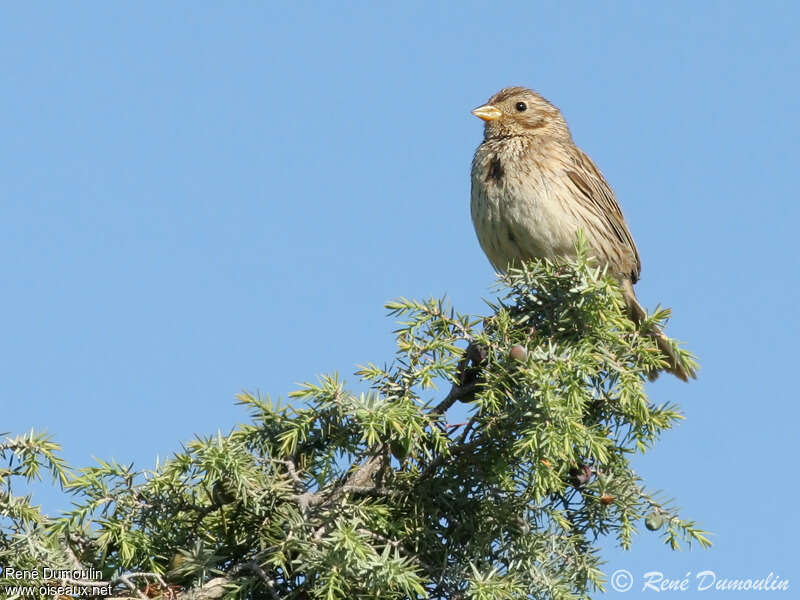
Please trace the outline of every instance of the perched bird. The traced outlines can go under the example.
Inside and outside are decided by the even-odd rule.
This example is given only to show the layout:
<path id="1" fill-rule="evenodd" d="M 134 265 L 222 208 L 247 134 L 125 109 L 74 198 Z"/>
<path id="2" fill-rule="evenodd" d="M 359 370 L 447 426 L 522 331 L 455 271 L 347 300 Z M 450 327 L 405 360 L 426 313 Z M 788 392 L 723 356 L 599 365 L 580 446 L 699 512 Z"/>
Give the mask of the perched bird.
<path id="1" fill-rule="evenodd" d="M 534 91 L 521 87 L 511 87 L 502 90 L 471 112 L 485 122 L 484 140 L 477 149 L 472 163 L 471 182 L 471 215 L 480 244 L 494 268 L 501 272 L 521 261 L 544 258 L 550 259 L 574 257 L 577 232 L 582 230 L 595 255 L 620 282 L 630 317 L 638 324 L 647 314 L 637 301 L 633 288 L 640 276 L 641 266 L 640 256 L 612 190 L 594 163 L 573 141 L 567 123 L 558 109 Z M 682 366 L 668 340 L 659 329 L 649 331 L 668 360 L 668 371 L 685 381 L 696 374 Z"/>

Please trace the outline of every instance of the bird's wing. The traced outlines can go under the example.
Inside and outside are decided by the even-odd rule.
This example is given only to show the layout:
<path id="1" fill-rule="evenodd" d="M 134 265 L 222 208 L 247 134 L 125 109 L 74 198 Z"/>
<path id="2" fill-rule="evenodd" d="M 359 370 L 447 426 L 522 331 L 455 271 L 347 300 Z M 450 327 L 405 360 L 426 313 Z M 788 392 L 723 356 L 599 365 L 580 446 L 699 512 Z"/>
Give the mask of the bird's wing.
<path id="1" fill-rule="evenodd" d="M 576 146 L 573 164 L 563 171 L 568 180 L 567 185 L 575 190 L 575 197 L 585 200 L 585 207 L 595 218 L 593 223 L 600 224 L 601 230 L 596 232 L 608 240 L 602 245 L 607 252 L 613 248 L 618 248 L 621 252 L 606 256 L 610 266 L 618 270 L 620 275 L 629 275 L 633 284 L 638 280 L 641 270 L 641 260 L 635 244 L 613 192 L 601 173 L 590 158 Z"/>

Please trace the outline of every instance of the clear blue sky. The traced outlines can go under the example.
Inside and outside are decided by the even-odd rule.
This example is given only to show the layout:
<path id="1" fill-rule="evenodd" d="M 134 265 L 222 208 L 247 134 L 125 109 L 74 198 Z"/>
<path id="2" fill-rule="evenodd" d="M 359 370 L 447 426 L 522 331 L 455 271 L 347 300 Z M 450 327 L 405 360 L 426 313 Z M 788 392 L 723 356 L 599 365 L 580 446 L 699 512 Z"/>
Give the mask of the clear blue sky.
<path id="1" fill-rule="evenodd" d="M 763 577 L 773 570 L 799 590 L 796 445 L 799 411 L 794 382 L 798 341 L 797 162 L 799 128 L 800 10 L 796 3 L 533 3 L 400 3 L 346 8 L 338 3 L 266 7 L 263 3 L 96 3 L 8 3 L 0 16 L 0 279 L 3 288 L 0 384 L 4 431 L 49 430 L 71 463 L 84 466 L 97 456 L 150 467 L 196 433 L 225 431 L 245 417 L 232 398 L 241 389 L 281 396 L 322 372 L 352 373 L 357 363 L 389 360 L 394 343 L 382 303 L 395 297 L 447 296 L 460 311 L 480 313 L 494 275 L 475 238 L 469 216 L 469 165 L 482 125 L 468 112 L 504 85 L 521 84 L 536 88 L 564 111 L 577 142 L 595 159 L 615 189 L 644 260 L 638 296 L 651 309 L 660 303 L 674 308 L 669 334 L 686 341 L 702 362 L 700 378 L 687 386 L 665 376 L 650 387 L 654 402 L 679 401 L 688 419 L 637 465 L 649 484 L 677 498 L 685 513 L 715 533 L 715 549 L 674 554 L 645 531 L 629 554 L 609 549 L 607 570 L 660 571 L 673 578 L 711 568 L 721 577 Z M 66 506 L 66 500 L 45 491 L 46 506 Z"/>

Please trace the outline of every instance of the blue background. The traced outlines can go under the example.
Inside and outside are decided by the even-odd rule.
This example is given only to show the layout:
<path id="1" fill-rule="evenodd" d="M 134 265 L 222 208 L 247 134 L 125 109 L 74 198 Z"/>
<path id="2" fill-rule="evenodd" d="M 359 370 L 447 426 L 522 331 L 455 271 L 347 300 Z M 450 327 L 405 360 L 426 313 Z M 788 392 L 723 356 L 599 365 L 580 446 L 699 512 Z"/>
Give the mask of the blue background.
<path id="1" fill-rule="evenodd" d="M 608 573 L 626 567 L 636 578 L 653 569 L 675 579 L 711 568 L 721 577 L 765 577 L 771 570 L 800 588 L 797 560 L 796 395 L 798 178 L 798 3 L 647 3 L 391 3 L 372 5 L 174 2 L 129 3 L 8 4 L 0 16 L 0 280 L 2 287 L 0 382 L 4 431 L 48 430 L 63 444 L 65 457 L 76 466 L 111 457 L 148 468 L 194 435 L 225 431 L 246 417 L 232 399 L 242 389 L 280 397 L 321 372 L 352 373 L 358 363 L 387 361 L 393 351 L 392 324 L 382 307 L 389 298 L 445 295 L 463 312 L 483 313 L 494 274 L 476 242 L 469 216 L 469 165 L 482 125 L 468 112 L 500 88 L 518 83 L 536 88 L 564 111 L 577 142 L 594 158 L 614 187 L 644 260 L 638 296 L 651 309 L 661 302 L 675 310 L 668 331 L 701 357 L 700 378 L 688 386 L 666 376 L 649 387 L 654 402 L 679 401 L 688 419 L 636 465 L 649 485 L 677 498 L 686 515 L 714 532 L 715 549 L 674 553 L 645 531 L 627 554 L 607 545 Z M 52 512 L 68 501 L 50 489 L 38 496 Z"/>

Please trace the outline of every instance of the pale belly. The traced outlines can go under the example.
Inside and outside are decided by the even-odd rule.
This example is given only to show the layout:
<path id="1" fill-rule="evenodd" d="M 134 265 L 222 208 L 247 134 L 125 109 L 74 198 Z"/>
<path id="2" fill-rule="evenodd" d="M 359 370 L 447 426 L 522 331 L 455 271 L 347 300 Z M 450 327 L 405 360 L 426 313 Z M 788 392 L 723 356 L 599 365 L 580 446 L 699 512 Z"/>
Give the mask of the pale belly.
<path id="1" fill-rule="evenodd" d="M 531 173 L 522 181 L 510 174 L 497 181 L 486 181 L 486 176 L 479 171 L 473 176 L 471 200 L 471 210 L 473 222 L 480 244 L 493 266 L 499 271 L 504 271 L 509 264 L 541 258 L 554 259 L 558 257 L 572 258 L 575 254 L 575 242 L 580 223 L 575 214 L 560 199 L 564 192 L 557 181 L 548 180 L 542 173 Z"/>

